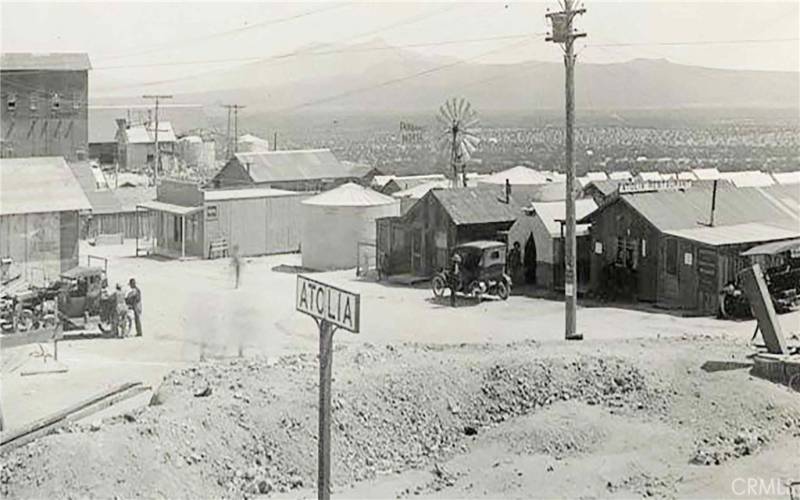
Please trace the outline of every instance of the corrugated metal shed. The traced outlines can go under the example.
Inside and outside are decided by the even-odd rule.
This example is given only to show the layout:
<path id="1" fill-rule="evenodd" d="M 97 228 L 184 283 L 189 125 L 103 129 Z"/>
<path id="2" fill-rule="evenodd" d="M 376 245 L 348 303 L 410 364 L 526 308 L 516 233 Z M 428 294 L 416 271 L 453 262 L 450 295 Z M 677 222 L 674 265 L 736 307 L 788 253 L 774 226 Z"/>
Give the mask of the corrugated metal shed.
<path id="1" fill-rule="evenodd" d="M 762 223 L 744 223 L 724 226 L 702 227 L 664 231 L 666 234 L 691 240 L 714 246 L 738 244 L 771 241 L 800 237 L 800 227 L 793 230 Z"/>
<path id="2" fill-rule="evenodd" d="M 79 71 L 92 69 L 88 54 L 84 53 L 19 53 L 5 52 L 0 55 L 0 70 L 6 71 L 25 70 L 46 70 Z"/>
<path id="3" fill-rule="evenodd" d="M 238 153 L 235 156 L 237 160 L 249 173 L 251 180 L 255 183 L 345 178 L 352 176 L 350 169 L 345 166 L 327 149 L 318 149 L 316 150 L 303 150 Z"/>
<path id="4" fill-rule="evenodd" d="M 252 188 L 250 189 L 213 190 L 204 191 L 204 198 L 206 202 L 222 201 L 238 199 L 243 199 L 260 198 L 282 196 L 301 194 L 296 192 L 285 190 L 269 188 Z"/>
<path id="5" fill-rule="evenodd" d="M 151 122 L 146 125 L 144 124 L 134 125 L 126 129 L 127 142 L 131 144 L 150 144 L 155 142 L 155 123 Z M 159 142 L 163 143 L 176 142 L 176 137 L 173 128 L 170 122 L 166 121 L 159 121 L 158 128 Z"/>
<path id="6" fill-rule="evenodd" d="M 91 209 L 91 205 L 74 174 L 62 157 L 38 157 L 32 158 L 0 159 L 0 215 L 85 210 Z"/>
<path id="7" fill-rule="evenodd" d="M 507 179 L 511 185 L 527 185 L 544 184 L 548 182 L 546 176 L 540 172 L 525 166 L 515 166 L 515 167 L 481 178 L 478 182 L 482 184 L 505 184 Z"/>
<path id="8" fill-rule="evenodd" d="M 473 188 L 443 189 L 432 190 L 432 195 L 437 199 L 456 225 L 479 224 L 502 222 L 513 222 L 523 214 L 519 202 L 503 203 L 496 187 L 479 186 Z"/>
<path id="9" fill-rule="evenodd" d="M 336 188 L 305 200 L 301 203 L 308 205 L 354 207 L 359 206 L 361 207 L 394 204 L 399 202 L 395 199 L 354 183 L 347 183 Z"/>
<path id="10" fill-rule="evenodd" d="M 558 201 L 554 202 L 535 202 L 531 204 L 534 215 L 539 217 L 551 237 L 560 237 L 561 233 L 561 225 L 560 220 L 565 220 L 566 216 L 566 205 L 564 201 Z M 584 217 L 596 209 L 597 206 L 593 199 L 578 199 L 575 204 L 576 216 L 577 219 Z M 576 235 L 583 235 L 588 234 L 590 224 L 578 224 Z"/>

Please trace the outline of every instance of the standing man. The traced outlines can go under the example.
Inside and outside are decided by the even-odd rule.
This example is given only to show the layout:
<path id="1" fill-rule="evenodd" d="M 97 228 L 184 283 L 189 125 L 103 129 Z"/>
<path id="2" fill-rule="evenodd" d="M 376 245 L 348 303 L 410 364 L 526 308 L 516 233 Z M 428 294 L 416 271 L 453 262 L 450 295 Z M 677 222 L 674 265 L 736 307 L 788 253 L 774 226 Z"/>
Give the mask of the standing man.
<path id="1" fill-rule="evenodd" d="M 507 257 L 507 269 L 508 273 L 511 278 L 512 285 L 518 283 L 519 277 L 519 272 L 522 266 L 522 260 L 521 247 L 519 242 L 514 242 L 512 247 L 509 251 Z"/>
<path id="2" fill-rule="evenodd" d="M 231 256 L 231 265 L 233 269 L 234 273 L 234 281 L 235 279 L 234 288 L 238 290 L 240 279 L 241 271 L 243 264 L 242 260 L 239 254 L 239 249 L 238 245 L 234 245 L 232 249 Z"/>
<path id="3" fill-rule="evenodd" d="M 461 256 L 456 252 L 451 259 L 451 269 L 449 278 L 450 294 L 450 303 L 451 307 L 456 307 L 456 291 L 457 291 L 460 278 L 460 272 Z"/>
<path id="4" fill-rule="evenodd" d="M 126 305 L 134 311 L 134 319 L 136 331 L 136 336 L 142 336 L 141 318 L 142 310 L 142 295 L 140 290 L 137 286 L 134 278 L 129 279 L 129 290 L 126 297 Z"/>

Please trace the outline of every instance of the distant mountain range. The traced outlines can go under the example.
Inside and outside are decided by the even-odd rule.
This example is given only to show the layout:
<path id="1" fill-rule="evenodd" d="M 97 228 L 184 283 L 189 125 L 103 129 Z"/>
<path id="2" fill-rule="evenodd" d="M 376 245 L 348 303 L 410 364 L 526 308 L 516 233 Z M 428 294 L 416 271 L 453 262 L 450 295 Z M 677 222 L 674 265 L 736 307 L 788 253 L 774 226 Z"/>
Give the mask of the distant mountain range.
<path id="1" fill-rule="evenodd" d="M 175 84 L 165 88 L 176 94 L 175 102 L 210 104 L 237 102 L 247 105 L 246 113 L 292 114 L 298 112 L 431 112 L 450 96 L 465 96 L 478 109 L 484 111 L 522 111 L 563 107 L 563 64 L 533 61 L 511 64 L 484 64 L 476 61 L 462 62 L 456 59 L 424 55 L 408 50 L 389 46 L 379 39 L 364 44 L 348 46 L 320 45 L 302 49 L 303 56 L 261 61 L 181 82 L 179 93 Z M 622 63 L 604 64 L 579 63 L 576 72 L 576 100 L 578 108 L 611 109 L 664 108 L 742 108 L 747 107 L 800 108 L 800 73 L 715 69 L 676 64 L 662 59 L 638 59 Z"/>

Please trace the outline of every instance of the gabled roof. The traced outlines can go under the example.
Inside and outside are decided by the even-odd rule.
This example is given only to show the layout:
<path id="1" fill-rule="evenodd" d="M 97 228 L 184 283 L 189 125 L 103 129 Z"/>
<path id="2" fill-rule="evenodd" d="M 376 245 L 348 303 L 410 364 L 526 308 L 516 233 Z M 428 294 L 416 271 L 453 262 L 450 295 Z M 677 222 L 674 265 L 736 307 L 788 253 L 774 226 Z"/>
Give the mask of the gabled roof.
<path id="1" fill-rule="evenodd" d="M 351 169 L 339 162 L 329 149 L 317 149 L 315 150 L 297 150 L 239 153 L 235 154 L 235 159 L 248 173 L 253 182 L 258 183 L 303 180 L 312 180 L 348 178 L 353 176 Z"/>
<path id="2" fill-rule="evenodd" d="M 510 185 L 543 184 L 548 182 L 547 177 L 542 173 L 529 167 L 521 166 L 515 166 L 515 167 L 480 178 L 478 182 L 484 184 L 505 184 L 507 179 Z"/>
<path id="3" fill-rule="evenodd" d="M 303 205 L 332 206 L 374 206 L 400 203 L 392 197 L 377 192 L 354 183 L 347 183 L 334 189 L 325 192 L 302 201 Z"/>
<path id="4" fill-rule="evenodd" d="M 522 214 L 520 195 L 515 196 L 512 190 L 512 199 L 510 203 L 503 203 L 501 193 L 496 186 L 477 186 L 473 187 L 446 189 L 435 189 L 430 192 L 438 201 L 456 225 L 480 224 L 504 222 L 515 222 Z"/>
<path id="5" fill-rule="evenodd" d="M 146 124 L 131 125 L 125 132 L 127 136 L 127 143 L 132 144 L 150 144 L 155 142 L 155 123 L 151 122 Z M 176 137 L 170 121 L 159 121 L 158 128 L 158 138 L 160 143 L 176 142 Z"/>
<path id="6" fill-rule="evenodd" d="M 37 157 L 33 158 L 0 159 L 0 215 L 87 210 L 91 209 L 91 205 L 73 172 L 62 157 Z"/>
<path id="7" fill-rule="evenodd" d="M 618 202 L 623 202 L 632 208 L 657 229 L 664 233 L 713 244 L 728 244 L 786 238 L 800 232 L 800 189 L 796 186 L 773 186 L 754 188 L 732 188 L 718 189 L 713 229 L 706 226 L 710 218 L 712 191 L 707 184 L 701 187 L 680 191 L 664 191 L 621 195 L 614 201 L 578 221 L 585 222 L 593 220 L 606 208 Z M 739 229 L 719 229 L 726 226 L 737 226 Z"/>
<path id="8" fill-rule="evenodd" d="M 46 70 L 77 71 L 88 70 L 92 67 L 87 53 L 25 53 L 7 52 L 0 54 L 0 70 L 6 71 L 27 70 Z"/>
<path id="9" fill-rule="evenodd" d="M 773 185 L 775 182 L 769 174 L 759 171 L 740 171 L 738 172 L 726 172 L 721 174 L 721 177 L 730 181 L 737 187 L 760 187 Z"/>
<path id="10" fill-rule="evenodd" d="M 697 168 L 692 170 L 697 179 L 702 180 L 716 180 L 721 178 L 721 174 L 717 168 Z"/>
<path id="11" fill-rule="evenodd" d="M 542 222 L 551 237 L 560 237 L 561 233 L 561 221 L 565 220 L 566 216 L 566 205 L 565 201 L 556 201 L 554 202 L 534 202 L 530 205 L 533 210 L 533 216 L 538 217 Z M 577 199 L 575 203 L 576 218 L 581 219 L 596 209 L 597 206 L 593 199 Z M 582 235 L 587 233 L 589 224 L 579 224 L 577 227 L 577 235 Z"/>

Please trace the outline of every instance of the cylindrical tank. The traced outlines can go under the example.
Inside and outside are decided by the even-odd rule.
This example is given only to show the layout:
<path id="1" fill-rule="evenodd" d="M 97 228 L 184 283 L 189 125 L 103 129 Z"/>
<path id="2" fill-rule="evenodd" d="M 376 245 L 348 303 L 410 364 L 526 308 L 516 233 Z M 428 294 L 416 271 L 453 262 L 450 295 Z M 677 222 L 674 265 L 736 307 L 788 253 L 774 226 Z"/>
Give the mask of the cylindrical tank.
<path id="1" fill-rule="evenodd" d="M 303 223 L 301 245 L 303 267 L 320 270 L 355 268 L 358 260 L 357 249 L 359 242 L 375 243 L 377 218 L 400 215 L 400 204 L 398 200 L 353 183 L 348 183 L 332 190 L 302 201 Z"/>

